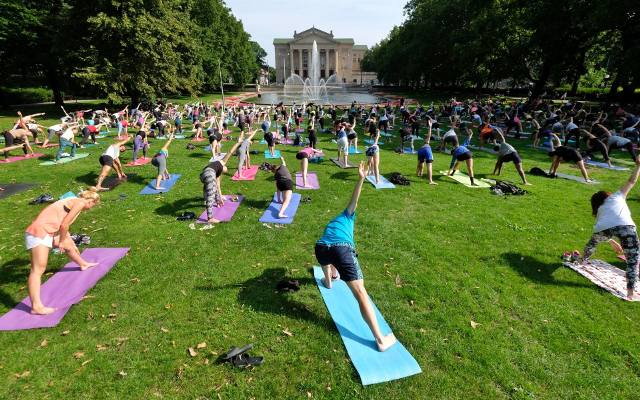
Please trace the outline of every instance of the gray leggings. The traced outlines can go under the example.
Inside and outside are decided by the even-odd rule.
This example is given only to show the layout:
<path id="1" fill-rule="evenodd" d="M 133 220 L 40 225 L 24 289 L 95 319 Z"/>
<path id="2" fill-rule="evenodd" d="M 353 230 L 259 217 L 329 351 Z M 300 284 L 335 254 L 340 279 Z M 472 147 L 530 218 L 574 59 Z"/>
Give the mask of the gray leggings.
<path id="1" fill-rule="evenodd" d="M 213 169 L 209 168 L 205 168 L 200 175 L 200 179 L 203 184 L 203 195 L 208 219 L 212 218 L 213 216 L 214 207 L 219 203 L 220 203 L 222 199 L 219 193 L 217 180 L 216 173 Z"/>
<path id="2" fill-rule="evenodd" d="M 597 244 L 611 239 L 615 237 L 619 238 L 620 244 L 623 249 L 627 265 L 626 273 L 627 281 L 627 288 L 633 289 L 637 280 L 637 270 L 639 251 L 639 243 L 635 225 L 625 225 L 623 226 L 618 226 L 601 231 L 593 234 L 590 240 L 587 244 L 584 251 L 584 260 L 590 258 L 595 251 Z"/>
<path id="3" fill-rule="evenodd" d="M 152 165 L 156 166 L 158 169 L 158 174 L 156 175 L 164 175 L 166 172 L 166 164 L 167 164 L 165 155 L 159 154 L 155 155 L 152 160 Z"/>

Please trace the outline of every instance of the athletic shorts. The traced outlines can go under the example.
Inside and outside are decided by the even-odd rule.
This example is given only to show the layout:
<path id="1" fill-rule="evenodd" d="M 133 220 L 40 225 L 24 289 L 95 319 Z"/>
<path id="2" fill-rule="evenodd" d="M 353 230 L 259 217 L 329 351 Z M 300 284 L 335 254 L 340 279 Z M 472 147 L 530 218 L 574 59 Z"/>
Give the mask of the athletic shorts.
<path id="1" fill-rule="evenodd" d="M 290 190 L 293 190 L 293 184 L 292 180 L 288 179 L 284 180 L 280 180 L 276 181 L 276 186 L 278 191 L 282 192 Z"/>
<path id="2" fill-rule="evenodd" d="M 53 237 L 48 235 L 43 238 L 39 238 L 29 233 L 25 233 L 25 246 L 28 251 L 40 245 L 47 246 L 45 247 L 52 248 L 53 246 Z"/>
<path id="3" fill-rule="evenodd" d="M 484 141 L 485 140 L 489 138 L 491 138 L 495 135 L 494 134 L 493 130 L 489 131 L 485 130 L 480 133 L 480 139 L 481 137 Z"/>
<path id="4" fill-rule="evenodd" d="M 340 150 L 344 151 L 344 152 L 348 151 L 348 141 L 346 137 L 343 137 L 337 140 L 338 148 Z"/>
<path id="5" fill-rule="evenodd" d="M 6 147 L 12 146 L 14 143 L 14 138 L 9 132 L 5 132 L 4 134 L 5 144 Z"/>
<path id="6" fill-rule="evenodd" d="M 430 146 L 425 146 L 427 147 L 422 147 L 418 150 L 417 154 L 418 158 L 418 162 L 423 163 L 432 163 L 433 161 L 433 155 Z"/>
<path id="7" fill-rule="evenodd" d="M 460 162 L 468 160 L 472 158 L 473 156 L 472 152 L 468 151 L 466 152 L 461 154 L 456 157 L 456 160 Z"/>
<path id="8" fill-rule="evenodd" d="M 371 157 L 378 153 L 379 149 L 377 145 L 372 145 L 366 149 L 365 153 L 367 157 Z"/>
<path id="9" fill-rule="evenodd" d="M 269 147 L 273 147 L 274 145 L 274 139 L 273 134 L 269 132 L 270 133 L 268 133 L 264 135 L 264 139 L 268 146 Z"/>
<path id="10" fill-rule="evenodd" d="M 360 267 L 355 249 L 349 244 L 344 243 L 338 244 L 330 244 L 316 243 L 315 248 L 315 254 L 318 261 L 322 266 L 333 265 L 339 273 L 342 280 L 346 282 L 363 279 L 363 275 Z"/>
<path id="11" fill-rule="evenodd" d="M 107 155 L 103 155 L 99 158 L 99 162 L 102 166 L 106 166 L 113 167 L 114 161 L 112 157 Z"/>
<path id="12" fill-rule="evenodd" d="M 152 159 L 151 164 L 152 162 L 152 165 L 158 168 L 158 175 L 160 175 L 164 173 L 166 169 L 166 157 L 163 155 L 155 155 Z"/>
<path id="13" fill-rule="evenodd" d="M 448 144 L 454 145 L 459 142 L 458 141 L 457 136 L 452 135 L 444 137 L 444 141 L 443 139 L 445 145 Z"/>
<path id="14" fill-rule="evenodd" d="M 348 134 L 347 136 L 348 140 L 353 140 L 357 138 L 357 134 Z"/>
<path id="15" fill-rule="evenodd" d="M 296 159 L 301 160 L 307 158 L 307 159 L 309 158 L 309 154 L 303 151 L 301 151 L 296 154 Z"/>
<path id="16" fill-rule="evenodd" d="M 517 152 L 514 152 L 510 153 L 500 157 L 500 159 L 503 163 L 510 162 L 514 162 L 514 164 L 519 164 L 522 162 L 521 158 Z"/>

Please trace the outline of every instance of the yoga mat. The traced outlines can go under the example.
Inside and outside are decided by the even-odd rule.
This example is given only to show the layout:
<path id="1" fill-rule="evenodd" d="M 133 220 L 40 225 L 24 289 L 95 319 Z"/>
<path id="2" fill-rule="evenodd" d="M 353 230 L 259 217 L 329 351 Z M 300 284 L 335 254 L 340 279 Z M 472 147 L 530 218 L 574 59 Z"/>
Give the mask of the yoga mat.
<path id="1" fill-rule="evenodd" d="M 417 154 L 417 151 L 415 150 L 411 151 L 413 150 L 409 147 L 405 147 L 404 150 L 404 154 Z"/>
<path id="2" fill-rule="evenodd" d="M 620 171 L 627 171 L 630 169 L 627 167 L 623 167 L 614 165 L 610 167 L 607 163 L 590 160 L 589 160 L 585 162 L 586 164 L 606 169 Z"/>
<path id="3" fill-rule="evenodd" d="M 302 173 L 296 173 L 296 189 L 303 190 L 315 190 L 320 188 L 318 178 L 315 172 L 308 172 L 307 175 L 307 184 L 312 187 L 306 187 L 308 188 L 303 187 Z"/>
<path id="4" fill-rule="evenodd" d="M 446 176 L 470 188 L 489 188 L 490 186 L 489 184 L 478 179 L 474 179 L 477 186 L 472 186 L 470 180 L 469 176 L 457 170 L 453 176 L 449 176 L 447 171 L 440 171 L 441 174 Z"/>
<path id="5" fill-rule="evenodd" d="M 10 196 L 27 190 L 37 185 L 33 184 L 20 183 L 16 184 L 0 184 L 0 188 L 5 189 L 0 191 L 0 199 L 6 198 Z"/>
<path id="6" fill-rule="evenodd" d="M 26 155 L 20 156 L 15 156 L 9 157 L 5 159 L 0 160 L 0 163 L 11 163 L 19 161 L 32 159 L 36 159 L 43 156 L 45 154 L 39 153 L 34 153 L 33 155 L 25 156 Z"/>
<path id="7" fill-rule="evenodd" d="M 240 203 L 244 200 L 244 196 L 238 196 L 238 201 L 234 202 L 230 200 L 232 196 L 228 195 L 223 195 L 224 201 L 224 205 L 221 207 L 215 207 L 213 217 L 223 222 L 229 222 L 239 207 Z M 199 217 L 196 222 L 202 224 L 207 223 L 207 215 L 206 210 Z"/>
<path id="8" fill-rule="evenodd" d="M 41 148 L 48 148 L 57 147 L 60 145 L 56 143 L 49 143 L 45 146 L 39 145 L 36 147 Z"/>
<path id="9" fill-rule="evenodd" d="M 270 152 L 267 150 L 265 150 L 265 154 L 264 152 L 265 158 L 270 159 L 279 159 L 281 156 L 280 150 L 276 150 L 274 151 L 275 155 L 276 156 L 272 156 Z"/>
<path id="10" fill-rule="evenodd" d="M 162 137 L 156 137 L 152 139 L 161 140 L 168 140 L 168 136 L 164 136 Z M 185 135 L 176 135 L 175 134 L 174 139 L 185 139 Z M 202 140 L 204 140 L 203 138 Z M 199 139 L 198 141 L 200 141 Z"/>
<path id="11" fill-rule="evenodd" d="M 357 149 L 352 146 L 349 149 L 349 154 L 362 154 L 363 152 L 361 150 Z"/>
<path id="12" fill-rule="evenodd" d="M 336 158 L 331 158 L 331 161 L 335 163 L 338 166 L 343 169 L 352 168 L 358 168 L 358 165 L 354 164 L 353 164 L 350 162 L 348 162 L 347 166 L 344 166 L 344 164 Z"/>
<path id="13" fill-rule="evenodd" d="M 586 184 L 599 184 L 600 182 L 593 180 L 590 182 L 586 182 L 582 176 L 578 176 L 562 173 L 556 173 L 557 177 L 560 178 L 571 180 L 581 183 Z"/>
<path id="14" fill-rule="evenodd" d="M 366 139 L 363 141 L 367 144 L 372 145 L 374 144 L 374 140 L 370 139 Z M 384 142 L 382 142 L 378 141 L 378 145 L 380 146 L 384 145 Z"/>
<path id="15" fill-rule="evenodd" d="M 357 301 L 344 281 L 340 280 L 334 281 L 331 289 L 327 289 L 320 280 L 324 277 L 321 267 L 314 267 L 314 277 L 322 297 L 343 341 L 344 345 L 351 360 L 360 377 L 362 384 L 367 385 L 385 382 L 402 378 L 421 373 L 421 368 L 413 357 L 399 341 L 384 352 L 379 352 L 373 335 L 361 315 Z M 380 312 L 372 301 L 371 302 L 382 334 L 386 335 L 393 332 Z"/>
<path id="16" fill-rule="evenodd" d="M 235 181 L 254 181 L 258 170 L 258 165 L 253 165 L 255 166 L 252 166 L 248 169 L 244 169 L 243 172 L 243 177 L 239 178 L 238 172 L 237 172 L 233 175 L 231 179 Z"/>
<path id="17" fill-rule="evenodd" d="M 291 201 L 285 212 L 288 217 L 286 218 L 278 218 L 278 215 L 281 205 L 280 203 L 276 203 L 276 195 L 275 193 L 272 201 L 267 209 L 259 220 L 259 222 L 266 223 L 291 224 L 296 213 L 301 199 L 301 195 L 297 193 L 293 193 L 292 196 Z"/>
<path id="18" fill-rule="evenodd" d="M 129 248 L 90 248 L 82 252 L 82 257 L 89 262 L 96 262 L 100 264 L 82 272 L 74 262 L 67 263 L 64 268 L 57 272 L 41 286 L 41 299 L 46 306 L 58 308 L 54 313 L 47 315 L 31 315 L 31 300 L 27 297 L 13 309 L 0 317 L 0 331 L 18 330 L 53 327 L 59 323 L 72 305 L 81 301 L 87 291 L 91 288 L 114 267 L 117 262 L 127 254 Z"/>
<path id="19" fill-rule="evenodd" d="M 143 195 L 156 194 L 165 193 L 169 191 L 174 185 L 181 175 L 179 174 L 171 174 L 170 179 L 161 181 L 160 186 L 164 188 L 163 190 L 156 190 L 155 187 L 156 180 L 155 178 L 146 186 L 141 190 L 140 194 Z"/>
<path id="20" fill-rule="evenodd" d="M 63 164 L 87 157 L 90 154 L 86 153 L 77 153 L 74 158 L 69 156 L 67 157 L 63 157 L 59 160 L 57 161 L 53 160 L 40 163 L 41 166 L 49 166 Z"/>
<path id="21" fill-rule="evenodd" d="M 380 183 L 378 184 L 375 183 L 375 176 L 371 175 L 368 175 L 366 179 L 377 189 L 391 189 L 395 188 L 395 185 L 387 180 L 384 176 L 380 175 Z"/>
<path id="22" fill-rule="evenodd" d="M 60 200 L 71 198 L 76 198 L 77 196 L 74 192 L 70 191 L 69 191 L 60 196 L 59 199 Z"/>
<path id="23" fill-rule="evenodd" d="M 207 140 L 204 138 L 194 138 L 190 140 L 193 142 L 201 142 Z"/>
<path id="24" fill-rule="evenodd" d="M 563 265 L 577 272 L 598 286 L 606 290 L 618 298 L 629 301 L 626 296 L 627 287 L 627 283 L 625 271 L 615 267 L 602 260 L 592 259 L 583 264 L 567 262 L 563 263 Z M 634 301 L 640 301 L 638 289 L 636 289 Z"/>
<path id="25" fill-rule="evenodd" d="M 145 158 L 140 158 L 138 159 L 134 162 L 132 161 L 124 165 L 130 167 L 141 166 L 145 165 L 151 162 L 152 158 L 151 157 L 147 157 Z"/>

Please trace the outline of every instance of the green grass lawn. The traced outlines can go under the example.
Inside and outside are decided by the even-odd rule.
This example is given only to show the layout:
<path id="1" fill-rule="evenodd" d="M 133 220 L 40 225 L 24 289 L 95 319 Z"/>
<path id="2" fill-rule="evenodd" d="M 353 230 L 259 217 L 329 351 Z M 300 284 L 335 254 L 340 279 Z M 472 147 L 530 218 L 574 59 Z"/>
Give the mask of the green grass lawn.
<path id="1" fill-rule="evenodd" d="M 101 205 L 81 215 L 71 230 L 91 235 L 91 247 L 131 247 L 130 254 L 119 262 L 55 328 L 0 333 L 0 399 L 85 398 L 198 398 L 217 399 L 360 398 L 405 399 L 440 398 L 540 399 L 577 398 L 637 398 L 640 370 L 637 304 L 621 301 L 560 264 L 561 251 L 583 247 L 590 235 L 593 222 L 588 199 L 595 189 L 615 190 L 627 179 L 628 173 L 590 168 L 590 175 L 604 183 L 593 187 L 570 181 L 532 177 L 528 196 L 507 198 L 491 195 L 488 189 L 470 189 L 438 175 L 436 187 L 415 176 L 416 156 L 394 154 L 395 143 L 385 138 L 381 158 L 382 173 L 400 172 L 409 177 L 412 186 L 380 191 L 365 183 L 356 221 L 356 241 L 368 291 L 396 334 L 421 365 L 423 373 L 406 379 L 363 388 L 309 271 L 314 264 L 313 246 L 328 221 L 344 209 L 356 180 L 357 170 L 340 170 L 329 161 L 309 167 L 318 174 L 322 190 L 305 192 L 313 201 L 301 204 L 293 224 L 279 229 L 265 227 L 257 221 L 269 203 L 275 187 L 271 174 L 260 171 L 255 182 L 223 181 L 223 191 L 247 196 L 232 221 L 206 231 L 192 230 L 174 217 L 184 211 L 203 212 L 202 189 L 198 176 L 208 159 L 200 143 L 195 151 L 186 150 L 186 139 L 172 144 L 169 171 L 183 175 L 171 191 L 158 197 L 137 195 L 156 170 L 150 165 L 126 170 L 139 176 L 104 194 Z M 9 310 L 25 297 L 30 255 L 23 248 L 23 231 L 42 208 L 27 203 L 45 191 L 57 196 L 95 183 L 101 149 L 95 147 L 87 159 L 52 167 L 42 167 L 32 160 L 0 166 L 1 182 L 35 182 L 41 186 L 3 200 L 2 242 L 0 246 L 0 314 Z M 215 363 L 217 356 L 233 345 L 255 344 L 254 354 L 265 356 L 265 364 L 249 371 Z M 525 159 L 525 168 L 550 166 L 547 154 L 526 148 L 527 141 L 512 140 Z M 489 153 L 476 152 L 476 176 L 489 178 L 496 159 Z M 275 286 L 281 278 L 300 280 L 301 291 L 291 294 L 276 293 Z M 296 147 L 279 146 L 292 171 L 297 171 Z M 603 244 L 597 256 L 622 267 L 609 247 Z M 435 152 L 434 172 L 446 168 L 451 157 Z M 65 256 L 51 255 L 49 272 L 55 272 L 67 262 Z M 320 146 L 333 156 L 335 147 L 328 135 L 320 135 Z M 503 171 L 505 180 L 520 181 L 511 163 Z M 640 210 L 636 189 L 628 199 L 633 213 Z M 188 356 L 187 349 L 205 341 L 206 345 L 195 357 Z M 14 114 L 8 111 L 0 122 L 5 129 Z M 561 171 L 578 175 L 578 170 L 563 164 Z M 123 162 L 131 161 L 130 150 L 122 155 Z M 263 155 L 253 156 L 254 164 L 263 162 Z M 256 144 L 252 147 L 262 152 L 266 146 Z M 163 144 L 152 142 L 152 152 Z"/>

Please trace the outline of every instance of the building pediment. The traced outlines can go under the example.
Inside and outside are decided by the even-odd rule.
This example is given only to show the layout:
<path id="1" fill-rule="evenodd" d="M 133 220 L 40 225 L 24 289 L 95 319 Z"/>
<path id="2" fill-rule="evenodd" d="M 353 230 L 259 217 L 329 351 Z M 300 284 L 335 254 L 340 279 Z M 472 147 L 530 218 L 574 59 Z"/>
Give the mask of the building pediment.
<path id="1" fill-rule="evenodd" d="M 334 40 L 333 33 L 328 33 L 314 27 L 299 33 L 294 33 L 294 37 L 291 43 L 294 44 L 311 44 L 315 40 L 319 44 L 324 43 L 337 44 L 338 42 Z"/>

